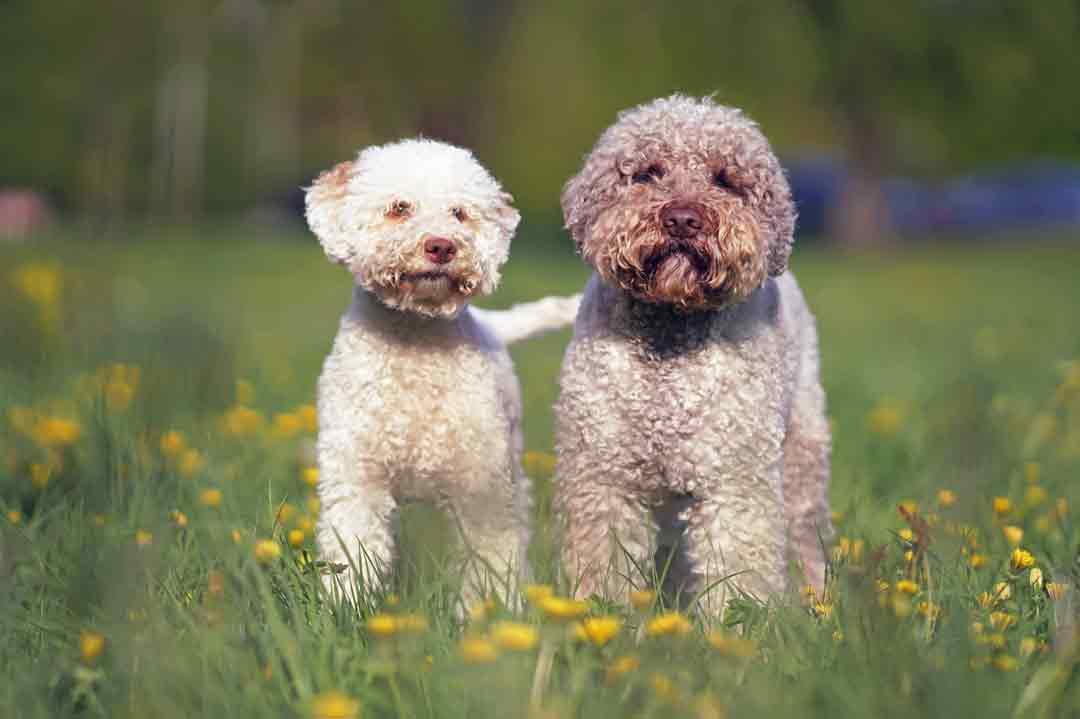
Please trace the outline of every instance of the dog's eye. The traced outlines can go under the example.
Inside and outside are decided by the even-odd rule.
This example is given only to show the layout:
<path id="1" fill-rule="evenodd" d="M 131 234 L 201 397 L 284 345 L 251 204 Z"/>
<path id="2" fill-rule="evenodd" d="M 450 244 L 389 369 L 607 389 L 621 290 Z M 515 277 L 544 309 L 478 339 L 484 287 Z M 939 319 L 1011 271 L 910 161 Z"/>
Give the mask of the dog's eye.
<path id="1" fill-rule="evenodd" d="M 713 174 L 713 185 L 722 189 L 734 191 L 737 189 L 733 183 L 728 179 L 726 171 L 722 170 Z"/>
<path id="2" fill-rule="evenodd" d="M 655 179 L 662 178 L 664 174 L 663 170 L 657 165 L 652 165 L 647 168 L 634 173 L 631 178 L 633 183 L 639 184 L 643 184 L 651 182 Z"/>
<path id="3" fill-rule="evenodd" d="M 392 203 L 389 208 L 387 214 L 392 217 L 399 218 L 407 217 L 411 212 L 412 208 L 409 203 L 401 200 L 397 200 Z"/>
<path id="4" fill-rule="evenodd" d="M 469 218 L 467 213 L 462 207 L 456 207 L 451 210 L 451 212 L 454 218 L 460 222 L 466 222 Z"/>

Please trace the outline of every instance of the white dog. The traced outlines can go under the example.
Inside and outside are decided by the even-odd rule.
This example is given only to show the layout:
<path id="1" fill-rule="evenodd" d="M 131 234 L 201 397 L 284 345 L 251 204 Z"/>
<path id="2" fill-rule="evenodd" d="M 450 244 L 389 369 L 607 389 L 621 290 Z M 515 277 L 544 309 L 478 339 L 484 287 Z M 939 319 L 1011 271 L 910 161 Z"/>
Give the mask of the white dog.
<path id="1" fill-rule="evenodd" d="M 326 578 L 327 587 L 352 595 L 359 581 L 378 585 L 394 557 L 394 514 L 402 501 L 418 500 L 434 503 L 449 512 L 481 574 L 467 577 L 471 593 L 505 584 L 523 570 L 528 539 L 529 483 L 519 464 L 522 446 L 520 391 L 505 344 L 571 323 L 580 297 L 549 298 L 501 312 L 467 308 L 468 299 L 494 291 L 520 216 L 494 178 L 466 150 L 429 140 L 409 140 L 363 150 L 356 159 L 323 172 L 306 194 L 307 219 L 329 258 L 348 267 L 356 282 L 351 302 L 318 382 L 318 490 L 323 507 L 316 536 L 323 558 L 350 568 Z"/>

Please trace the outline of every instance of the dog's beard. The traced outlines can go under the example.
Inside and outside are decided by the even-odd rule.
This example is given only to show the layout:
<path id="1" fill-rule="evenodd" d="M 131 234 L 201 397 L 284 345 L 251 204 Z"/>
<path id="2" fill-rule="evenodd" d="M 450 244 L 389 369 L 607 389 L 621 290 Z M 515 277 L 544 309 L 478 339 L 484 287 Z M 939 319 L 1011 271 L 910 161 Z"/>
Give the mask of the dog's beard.
<path id="1" fill-rule="evenodd" d="M 600 216 L 591 228 L 590 239 L 583 247 L 583 254 L 604 279 L 646 301 L 673 305 L 681 309 L 694 310 L 720 308 L 743 300 L 763 283 L 766 276 L 764 243 L 753 219 L 743 212 L 731 212 L 725 217 L 710 218 L 706 229 L 717 228 L 690 239 L 669 238 L 660 228 L 657 207 L 632 216 L 626 209 L 613 208 Z"/>
<path id="2" fill-rule="evenodd" d="M 382 303 L 390 308 L 432 318 L 453 318 L 461 311 L 470 298 L 489 292 L 495 283 L 474 260 L 466 259 L 454 263 L 446 269 L 434 269 L 419 262 L 411 263 L 404 267 L 389 266 L 376 269 L 368 267 L 353 271 L 359 284 L 377 297 Z"/>

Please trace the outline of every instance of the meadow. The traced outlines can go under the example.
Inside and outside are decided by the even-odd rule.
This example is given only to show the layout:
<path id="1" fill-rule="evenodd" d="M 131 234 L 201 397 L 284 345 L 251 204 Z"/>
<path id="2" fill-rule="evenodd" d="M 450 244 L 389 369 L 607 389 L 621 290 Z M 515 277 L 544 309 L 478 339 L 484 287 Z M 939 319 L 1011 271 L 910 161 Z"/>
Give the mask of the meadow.
<path id="1" fill-rule="evenodd" d="M 319 508 L 313 493 L 314 382 L 350 293 L 349 280 L 304 233 L 236 227 L 130 231 L 106 238 L 75 230 L 0 251 L 0 714 L 7 717 L 592 717 L 1040 717 L 1080 715 L 1080 647 L 1072 633 L 1077 577 L 1080 447 L 1080 243 L 1074 235 L 921 244 L 855 257 L 812 244 L 798 248 L 792 264 L 818 320 L 834 444 L 831 502 L 837 530 L 825 593 L 798 591 L 768 604 L 736 600 L 720 620 L 677 611 L 642 582 L 631 606 L 563 600 L 551 533 L 552 405 L 566 331 L 514 347 L 526 408 L 527 467 L 535 486 L 534 578 L 520 610 L 491 601 L 471 607 L 466 622 L 457 621 L 452 553 L 442 549 L 448 531 L 430 511 L 410 510 L 402 525 L 407 549 L 395 585 L 347 607 L 325 600 L 311 536 Z M 541 227 L 519 235 L 493 306 L 579 289 L 588 273 L 555 230 Z"/>

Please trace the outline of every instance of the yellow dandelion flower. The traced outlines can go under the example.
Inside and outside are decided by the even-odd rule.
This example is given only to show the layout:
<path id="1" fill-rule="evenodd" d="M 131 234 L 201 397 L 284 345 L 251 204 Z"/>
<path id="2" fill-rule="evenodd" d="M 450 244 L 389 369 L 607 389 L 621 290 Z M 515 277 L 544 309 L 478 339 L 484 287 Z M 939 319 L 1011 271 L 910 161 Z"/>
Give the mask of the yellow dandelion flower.
<path id="1" fill-rule="evenodd" d="M 81 425 L 76 421 L 59 418 L 46 418 L 39 421 L 34 428 L 34 439 L 40 446 L 48 448 L 61 448 L 75 443 L 81 437 L 82 431 Z"/>
<path id="2" fill-rule="evenodd" d="M 996 601 L 995 595 L 988 591 L 983 591 L 975 598 L 981 608 L 988 608 L 993 605 Z"/>
<path id="3" fill-rule="evenodd" d="M 238 405 L 249 405 L 255 402 L 256 394 L 254 386 L 250 381 L 243 379 L 238 379 L 235 386 L 236 401 Z"/>
<path id="4" fill-rule="evenodd" d="M 1046 535 L 1053 529 L 1053 520 L 1051 515 L 1041 515 L 1035 519 L 1034 526 L 1036 532 L 1041 535 Z"/>
<path id="5" fill-rule="evenodd" d="M 597 647 L 603 647 L 618 633 L 622 626 L 622 620 L 613 616 L 593 617 L 584 619 L 581 623 L 582 630 L 586 638 Z"/>
<path id="6" fill-rule="evenodd" d="M 223 494 L 221 490 L 217 488 L 206 488 L 201 491 L 199 495 L 199 502 L 206 507 L 215 508 L 220 506 L 223 498 Z"/>
<path id="7" fill-rule="evenodd" d="M 1012 590 L 1010 584 L 1006 582 L 999 582 L 994 585 L 993 592 L 994 597 L 998 600 L 1004 601 L 1010 599 L 1012 596 Z"/>
<path id="8" fill-rule="evenodd" d="M 139 528 L 135 533 L 135 542 L 137 546 L 147 546 L 152 544 L 153 540 L 153 536 L 151 532 Z"/>
<path id="9" fill-rule="evenodd" d="M 543 599 L 554 595 L 554 591 L 551 585 L 545 585 L 528 584 L 523 588 L 523 592 L 527 600 L 533 604 L 538 604 Z"/>
<path id="10" fill-rule="evenodd" d="M 103 389 L 106 408 L 109 412 L 116 413 L 123 413 L 129 408 L 134 398 L 136 391 L 136 386 L 126 381 L 118 380 L 113 379 L 106 383 Z"/>
<path id="11" fill-rule="evenodd" d="M 624 655 L 614 660 L 607 668 L 605 672 L 605 679 L 606 683 L 611 684 L 627 674 L 634 672 L 640 667 L 640 662 L 639 658 L 633 655 Z"/>
<path id="12" fill-rule="evenodd" d="M 17 525 L 21 523 L 23 518 L 21 511 L 14 509 L 6 511 L 6 517 L 9 522 L 14 525 Z"/>
<path id="13" fill-rule="evenodd" d="M 1015 572 L 1019 572 L 1034 566 L 1035 562 L 1035 558 L 1030 552 L 1019 547 L 1016 547 L 1010 556 L 1010 567 Z"/>
<path id="14" fill-rule="evenodd" d="M 56 268 L 41 264 L 32 263 L 18 267 L 12 273 L 11 278 L 14 286 L 30 301 L 42 307 L 51 307 L 58 302 L 62 285 L 60 273 Z"/>
<path id="15" fill-rule="evenodd" d="M 952 507 L 957 501 L 957 495 L 953 491 L 946 489 L 940 489 L 937 494 L 938 503 L 943 508 Z"/>
<path id="16" fill-rule="evenodd" d="M 898 508 L 901 512 L 902 516 L 916 515 L 920 509 L 918 503 L 912 500 L 906 500 L 899 503 Z"/>
<path id="17" fill-rule="evenodd" d="M 319 472 L 317 467 L 306 467 L 302 469 L 301 478 L 304 483 L 313 488 L 317 486 L 319 477 Z"/>
<path id="18" fill-rule="evenodd" d="M 315 696 L 311 704 L 311 719 L 359 719 L 360 713 L 360 705 L 357 700 L 343 693 L 336 691 L 328 691 Z"/>
<path id="19" fill-rule="evenodd" d="M 1035 507 L 1040 505 L 1048 499 L 1049 494 L 1045 488 L 1040 485 L 1031 485 L 1026 488 L 1025 495 L 1025 504 L 1029 507 Z"/>
<path id="20" fill-rule="evenodd" d="M 241 531 L 237 529 L 233 529 L 230 533 L 230 536 L 233 542 L 239 544 L 242 538 Z"/>
<path id="21" fill-rule="evenodd" d="M 287 535 L 287 540 L 290 545 L 295 548 L 298 548 L 302 546 L 305 540 L 305 533 L 299 529 L 291 529 Z"/>
<path id="22" fill-rule="evenodd" d="M 585 601 L 553 596 L 548 596 L 540 599 L 538 603 L 539 609 L 547 618 L 562 621 L 566 621 L 578 619 L 585 615 L 588 610 L 588 605 Z"/>
<path id="23" fill-rule="evenodd" d="M 159 442 L 159 447 L 162 454 L 169 458 L 177 457 L 186 447 L 186 440 L 180 432 L 175 430 L 171 430 L 164 433 Z"/>
<path id="24" fill-rule="evenodd" d="M 969 563 L 972 568 L 976 570 L 983 568 L 987 562 L 985 555 L 974 553 L 969 557 Z"/>
<path id="25" fill-rule="evenodd" d="M 861 539 L 857 539 L 852 542 L 851 549 L 851 561 L 857 564 L 861 562 L 865 546 L 865 541 Z"/>
<path id="26" fill-rule="evenodd" d="M 291 413 L 276 413 L 273 419 L 273 434 L 280 438 L 290 438 L 295 436 L 301 432 L 303 425 L 299 417 Z"/>
<path id="27" fill-rule="evenodd" d="M 815 586 L 812 584 L 806 584 L 801 588 L 800 593 L 807 605 L 813 605 L 817 600 L 817 594 Z"/>
<path id="28" fill-rule="evenodd" d="M 486 620 L 496 608 L 496 602 L 491 598 L 486 599 L 475 603 L 469 609 L 470 620 L 473 622 L 482 622 Z"/>
<path id="29" fill-rule="evenodd" d="M 1034 591 L 1041 592 L 1043 588 L 1044 582 L 1043 574 L 1041 569 L 1037 567 L 1032 567 L 1029 572 L 1029 576 L 1028 578 L 1029 584 Z"/>
<path id="30" fill-rule="evenodd" d="M 38 490 L 44 490 L 49 483 L 52 473 L 52 468 L 49 464 L 33 463 L 30 466 L 31 485 Z"/>
<path id="31" fill-rule="evenodd" d="M 317 431 L 317 410 L 313 405 L 308 404 L 300 406 L 296 410 L 296 415 L 300 421 L 302 430 L 306 433 L 313 434 Z"/>
<path id="32" fill-rule="evenodd" d="M 1049 582 L 1045 584 L 1046 593 L 1052 601 L 1059 601 L 1063 599 L 1068 590 L 1068 585 L 1060 582 Z"/>
<path id="33" fill-rule="evenodd" d="M 396 634 L 399 630 L 399 625 L 397 619 L 394 615 L 384 613 L 380 613 L 372 616 L 367 620 L 366 625 L 369 633 L 373 636 L 379 638 L 387 638 Z"/>
<path id="34" fill-rule="evenodd" d="M 833 604 L 826 602 L 816 602 L 812 608 L 814 615 L 819 618 L 827 620 L 833 615 Z"/>
<path id="35" fill-rule="evenodd" d="M 492 625 L 490 632 L 491 640 L 501 649 L 516 651 L 528 651 L 534 648 L 538 642 L 539 636 L 536 627 L 524 623 L 509 621 L 501 621 Z"/>
<path id="36" fill-rule="evenodd" d="M 306 501 L 306 508 L 309 513 L 317 515 L 319 513 L 321 506 L 320 500 L 315 496 L 310 496 Z"/>
<path id="37" fill-rule="evenodd" d="M 678 692 L 674 684 L 671 679 L 664 675 L 659 673 L 653 673 L 650 678 L 650 683 L 657 696 L 667 701 L 674 702 L 678 700 Z"/>
<path id="38" fill-rule="evenodd" d="M 282 552 L 281 547 L 278 543 L 272 539 L 261 539 L 256 542 L 254 546 L 254 555 L 257 561 L 264 565 L 270 564 L 279 558 Z"/>
<path id="39" fill-rule="evenodd" d="M 1026 657 L 1031 655 L 1038 649 L 1039 645 L 1038 640 L 1034 637 L 1029 636 L 1022 639 L 1019 645 L 1019 651 L 1020 655 Z"/>
<path id="40" fill-rule="evenodd" d="M 259 412 L 244 405 L 237 405 L 226 412 L 224 416 L 224 426 L 226 434 L 237 438 L 250 436 L 256 433 L 261 427 L 264 420 Z"/>
<path id="41" fill-rule="evenodd" d="M 1013 510 L 1013 504 L 1010 498 L 998 496 L 993 499 L 992 506 L 994 514 L 1000 517 L 1010 514 Z"/>
<path id="42" fill-rule="evenodd" d="M 490 664 L 495 662 L 498 657 L 498 653 L 496 645 L 491 641 L 485 638 L 479 637 L 467 637 L 461 641 L 460 649 L 463 661 L 467 664 Z"/>
<path id="43" fill-rule="evenodd" d="M 556 459 L 554 455 L 550 453 L 529 450 L 524 453 L 522 460 L 525 471 L 532 476 L 548 477 L 554 473 Z"/>
<path id="44" fill-rule="evenodd" d="M 184 528 L 188 526 L 188 518 L 181 510 L 172 510 L 170 516 L 175 525 L 180 528 Z"/>
<path id="45" fill-rule="evenodd" d="M 278 509 L 276 516 L 276 521 L 281 524 L 288 524 L 297 511 L 295 506 L 287 502 L 283 502 Z"/>
<path id="46" fill-rule="evenodd" d="M 874 434 L 884 437 L 891 437 L 897 434 L 901 428 L 904 420 L 903 412 L 898 405 L 891 403 L 880 403 L 870 411 L 867 417 L 867 428 Z"/>
<path id="47" fill-rule="evenodd" d="M 935 603 L 928 601 L 921 601 L 917 606 L 918 613 L 932 620 L 935 620 L 939 618 L 941 613 L 941 607 Z"/>
<path id="48" fill-rule="evenodd" d="M 668 636 L 681 636 L 690 632 L 692 627 L 691 623 L 685 616 L 678 612 L 667 612 L 651 619 L 646 625 L 646 634 L 651 637 Z"/>
<path id="49" fill-rule="evenodd" d="M 996 650 L 1004 649 L 1007 644 L 1007 640 L 1004 634 L 999 632 L 979 638 L 982 640 L 978 643 L 983 643 L 987 644 Z"/>
<path id="50" fill-rule="evenodd" d="M 911 529 L 906 527 L 898 530 L 898 535 L 900 539 L 906 542 L 911 542 L 915 538 Z"/>
<path id="51" fill-rule="evenodd" d="M 298 516 L 296 523 L 296 528 L 306 533 L 313 531 L 315 524 L 313 519 L 307 515 Z"/>
<path id="52" fill-rule="evenodd" d="M 105 637 L 96 631 L 84 630 L 80 633 L 80 653 L 83 663 L 88 664 L 92 664 L 103 653 L 106 642 Z"/>
<path id="53" fill-rule="evenodd" d="M 832 633 L 832 638 L 835 643 L 842 643 L 844 638 L 844 633 L 840 630 L 834 630 L 833 635 Z"/>
<path id="54" fill-rule="evenodd" d="M 1005 654 L 1000 654 L 995 656 L 992 662 L 995 669 L 1004 672 L 1008 672 L 1015 671 L 1018 667 L 1018 662 L 1016 658 Z"/>
<path id="55" fill-rule="evenodd" d="M 740 637 L 730 636 L 718 630 L 713 630 L 707 637 L 708 643 L 723 656 L 735 658 L 751 658 L 757 654 L 757 643 L 752 640 Z"/>
<path id="56" fill-rule="evenodd" d="M 1008 543 L 1015 546 L 1019 544 L 1023 540 L 1024 532 L 1022 528 L 1014 525 L 1008 525 L 1002 528 L 1002 531 Z"/>
<path id="57" fill-rule="evenodd" d="M 1017 620 L 1015 616 L 1003 611 L 995 611 L 990 613 L 989 617 L 991 626 L 995 630 L 1000 632 L 1006 630 L 1015 624 Z"/>
<path id="58" fill-rule="evenodd" d="M 905 562 L 909 563 L 913 562 L 915 558 L 915 554 L 913 550 L 906 550 L 903 554 L 903 558 Z"/>
<path id="59" fill-rule="evenodd" d="M 914 581 L 907 579 L 904 579 L 897 581 L 895 587 L 897 591 L 902 594 L 913 595 L 919 591 L 919 585 Z"/>
<path id="60" fill-rule="evenodd" d="M 629 594 L 629 600 L 634 609 L 641 611 L 646 611 L 652 607 L 656 599 L 656 592 L 648 589 L 642 589 L 640 590 L 632 590 Z"/>
<path id="61" fill-rule="evenodd" d="M 197 449 L 189 448 L 182 451 L 177 462 L 177 469 L 181 476 L 185 478 L 191 478 L 200 471 L 205 465 L 205 461 L 201 453 Z"/>

